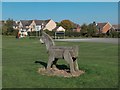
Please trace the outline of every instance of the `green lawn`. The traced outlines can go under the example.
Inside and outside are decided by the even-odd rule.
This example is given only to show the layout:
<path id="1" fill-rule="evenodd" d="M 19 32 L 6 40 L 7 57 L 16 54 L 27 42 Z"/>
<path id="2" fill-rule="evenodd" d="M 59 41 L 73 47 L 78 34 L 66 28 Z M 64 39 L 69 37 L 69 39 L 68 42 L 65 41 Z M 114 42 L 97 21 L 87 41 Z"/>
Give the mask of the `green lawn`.
<path id="1" fill-rule="evenodd" d="M 85 74 L 84 74 L 79 77 L 70 78 L 56 77 L 58 76 L 51 77 L 38 74 L 37 71 L 39 67 L 43 67 L 44 66 L 38 63 L 35 63 L 35 61 L 40 61 L 46 63 L 48 59 L 48 54 L 47 56 L 45 45 L 40 44 L 39 40 L 37 39 L 27 39 L 29 38 L 23 39 L 18 39 L 11 37 L 3 37 L 2 57 L 3 67 L 3 81 L 2 79 L 3 88 L 45 88 L 43 87 L 50 88 L 50 87 L 57 88 L 96 88 L 111 88 L 118 87 L 118 46 L 114 44 L 97 43 L 77 42 L 71 43 L 73 42 L 54 42 L 58 45 L 68 46 L 75 45 L 79 45 L 79 60 L 78 58 L 79 67 L 81 70 L 85 70 Z M 67 65 L 67 63 L 63 60 L 61 60 L 57 62 L 60 65 Z"/>

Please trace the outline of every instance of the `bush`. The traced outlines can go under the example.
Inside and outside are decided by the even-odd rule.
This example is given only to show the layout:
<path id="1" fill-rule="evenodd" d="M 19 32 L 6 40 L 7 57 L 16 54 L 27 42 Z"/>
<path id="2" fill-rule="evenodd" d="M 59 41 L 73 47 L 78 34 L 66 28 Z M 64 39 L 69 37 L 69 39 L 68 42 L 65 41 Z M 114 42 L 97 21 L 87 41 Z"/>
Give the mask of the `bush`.
<path id="1" fill-rule="evenodd" d="M 0 30 L 0 35 L 2 35 L 2 30 Z"/>
<path id="2" fill-rule="evenodd" d="M 105 33 L 101 33 L 97 35 L 100 37 L 106 37 L 106 34 Z"/>
<path id="3" fill-rule="evenodd" d="M 41 37 L 42 33 L 43 32 L 39 31 L 41 32 L 37 31 L 38 32 L 34 31 L 32 32 L 28 32 L 28 36 L 39 36 L 39 32 Z M 54 36 L 55 31 L 54 33 L 54 31 L 44 30 L 45 32 L 51 36 Z"/>
<path id="4" fill-rule="evenodd" d="M 65 36 L 72 37 L 72 36 L 75 37 L 79 37 L 80 35 L 80 33 L 79 32 L 67 31 L 65 32 Z"/>
<path id="5" fill-rule="evenodd" d="M 55 36 L 55 31 L 50 31 L 46 29 L 45 31 L 44 29 L 45 32 L 51 36 Z"/>
<path id="6" fill-rule="evenodd" d="M 113 31 L 111 31 L 109 36 L 112 38 L 118 38 L 119 36 L 119 32 Z"/>
<path id="7" fill-rule="evenodd" d="M 120 38 L 120 32 L 118 32 L 118 38 Z"/>
<path id="8" fill-rule="evenodd" d="M 34 31 L 32 32 L 28 32 L 28 35 L 31 36 L 36 36 L 37 35 L 38 37 L 38 32 Z"/>
<path id="9" fill-rule="evenodd" d="M 17 36 L 19 31 L 17 30 L 13 30 L 12 35 Z"/>
<path id="10" fill-rule="evenodd" d="M 3 31 L 2 29 L 2 35 L 9 35 L 16 36 L 18 34 L 18 30 L 12 29 L 11 30 Z"/>

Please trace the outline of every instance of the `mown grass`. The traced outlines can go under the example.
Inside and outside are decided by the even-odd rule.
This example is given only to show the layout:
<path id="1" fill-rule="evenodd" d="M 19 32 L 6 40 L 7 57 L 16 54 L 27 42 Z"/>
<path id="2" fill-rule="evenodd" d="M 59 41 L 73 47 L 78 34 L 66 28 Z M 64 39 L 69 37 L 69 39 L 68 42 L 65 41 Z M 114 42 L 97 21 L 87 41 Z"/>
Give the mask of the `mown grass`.
<path id="1" fill-rule="evenodd" d="M 81 70 L 85 70 L 85 74 L 84 74 L 79 77 L 70 78 L 56 77 L 57 76 L 52 77 L 41 75 L 37 73 L 38 68 L 41 67 L 45 67 L 39 63 L 35 63 L 35 61 L 41 61 L 45 63 L 46 63 L 48 59 L 48 54 L 47 56 L 45 45 L 40 44 L 39 40 L 37 39 L 27 39 L 29 38 L 23 39 L 16 39 L 12 37 L 3 37 L 2 50 L 3 74 L 2 72 L 3 78 L 2 82 L 3 88 L 50 88 L 107 88 L 111 88 L 118 87 L 118 46 L 114 44 L 97 43 L 77 42 L 71 43 L 73 42 L 54 42 L 58 45 L 67 46 L 75 45 L 79 45 L 79 60 L 78 58 L 79 67 Z M 60 65 L 67 65 L 67 63 L 63 60 L 61 60 L 57 62 Z"/>

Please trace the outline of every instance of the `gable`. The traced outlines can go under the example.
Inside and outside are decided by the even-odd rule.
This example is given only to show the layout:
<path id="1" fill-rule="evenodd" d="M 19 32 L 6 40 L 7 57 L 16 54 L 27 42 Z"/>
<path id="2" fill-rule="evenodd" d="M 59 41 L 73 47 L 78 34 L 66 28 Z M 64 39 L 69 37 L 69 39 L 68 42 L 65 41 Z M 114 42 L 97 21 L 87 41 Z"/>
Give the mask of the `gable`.
<path id="1" fill-rule="evenodd" d="M 108 22 L 103 28 L 102 32 L 105 33 L 106 33 L 112 28 L 110 24 Z"/>
<path id="2" fill-rule="evenodd" d="M 50 31 L 51 31 L 56 27 L 56 23 L 52 20 L 49 20 L 45 22 L 45 26 L 44 30 L 47 29 Z"/>
<path id="3" fill-rule="evenodd" d="M 61 26 L 57 28 L 57 31 L 65 31 L 65 29 Z"/>

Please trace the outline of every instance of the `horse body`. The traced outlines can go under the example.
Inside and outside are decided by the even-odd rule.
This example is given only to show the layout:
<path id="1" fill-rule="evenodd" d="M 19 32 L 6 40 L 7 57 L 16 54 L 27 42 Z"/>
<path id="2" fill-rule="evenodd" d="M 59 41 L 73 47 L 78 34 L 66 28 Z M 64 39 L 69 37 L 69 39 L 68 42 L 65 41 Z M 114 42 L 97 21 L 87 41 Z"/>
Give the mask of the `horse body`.
<path id="1" fill-rule="evenodd" d="M 50 66 L 54 66 L 55 68 L 58 59 L 63 58 L 61 59 L 65 59 L 65 60 L 70 66 L 70 72 L 73 73 L 74 73 L 74 72 L 79 70 L 77 61 L 78 53 L 78 46 L 72 46 L 68 47 L 62 46 L 56 46 L 53 40 L 49 35 L 44 32 L 42 32 L 42 36 L 40 40 L 42 42 L 40 43 L 45 43 L 47 51 L 49 55 L 49 59 L 47 64 L 47 68 L 48 70 L 52 67 Z"/>
<path id="2" fill-rule="evenodd" d="M 54 56 L 56 57 L 54 58 L 64 58 L 64 53 L 67 49 L 70 53 L 71 57 L 77 58 L 78 56 L 78 47 L 76 46 L 69 47 L 61 46 L 51 46 L 51 48 L 49 50 L 49 55 L 51 52 L 55 52 Z"/>

